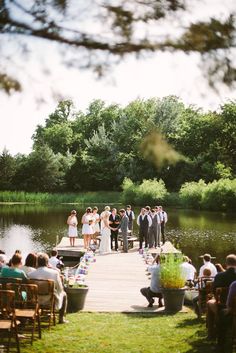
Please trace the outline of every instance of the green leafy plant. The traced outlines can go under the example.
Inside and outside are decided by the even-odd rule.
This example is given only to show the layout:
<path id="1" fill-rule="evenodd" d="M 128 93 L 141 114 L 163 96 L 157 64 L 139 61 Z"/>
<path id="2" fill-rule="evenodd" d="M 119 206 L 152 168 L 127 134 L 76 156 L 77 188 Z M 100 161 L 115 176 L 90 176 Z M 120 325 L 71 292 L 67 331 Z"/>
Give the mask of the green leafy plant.
<path id="1" fill-rule="evenodd" d="M 180 266 L 183 261 L 183 256 L 180 252 L 180 254 L 171 254 L 163 255 L 161 258 L 161 284 L 162 288 L 183 288 L 185 284 L 185 280 L 182 273 L 181 268 L 181 266 Z"/>

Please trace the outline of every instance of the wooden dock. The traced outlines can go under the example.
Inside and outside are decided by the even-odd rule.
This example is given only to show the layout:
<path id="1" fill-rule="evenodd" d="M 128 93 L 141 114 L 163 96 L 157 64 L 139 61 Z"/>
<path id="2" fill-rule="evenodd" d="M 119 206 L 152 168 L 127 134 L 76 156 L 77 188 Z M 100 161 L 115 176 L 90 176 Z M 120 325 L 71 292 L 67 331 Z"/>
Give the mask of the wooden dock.
<path id="1" fill-rule="evenodd" d="M 134 248 L 127 253 L 122 253 L 112 252 L 111 254 L 103 255 L 96 254 L 96 262 L 91 264 L 90 266 L 88 275 L 86 279 L 86 283 L 89 287 L 89 289 L 83 311 L 90 312 L 120 312 L 133 313 L 137 312 L 142 313 L 152 313 L 163 312 L 164 308 L 158 308 L 158 299 L 155 299 L 155 303 L 152 308 L 148 308 L 146 298 L 141 295 L 140 290 L 142 287 L 146 287 L 150 285 L 150 281 L 146 270 L 147 266 L 144 261 L 143 257 L 138 252 L 138 247 Z M 163 253 L 178 252 L 170 242 L 166 242 L 163 247 L 158 251 Z M 151 253 L 158 249 L 150 249 Z"/>
<path id="2" fill-rule="evenodd" d="M 96 312 L 146 312 L 150 311 L 152 312 L 157 310 L 157 306 L 152 308 L 146 308 L 148 303 L 144 297 L 140 294 L 140 288 L 144 287 L 149 285 L 149 281 L 145 271 L 145 265 L 141 256 L 136 252 L 122 253 L 114 253 L 106 255 L 96 255 L 96 263 L 91 264 L 86 282 L 89 287 L 89 291 L 86 299 L 85 306 L 83 311 Z"/>
<path id="3" fill-rule="evenodd" d="M 69 237 L 63 237 L 60 242 L 54 249 L 55 249 L 58 251 L 58 255 L 60 256 L 67 257 L 79 258 L 86 252 L 86 248 L 85 250 L 84 247 L 83 239 L 79 238 L 76 238 L 75 241 L 75 246 L 73 247 L 70 246 L 70 242 Z"/>
<path id="4" fill-rule="evenodd" d="M 138 253 L 138 242 L 134 242 L 134 248 L 130 249 L 128 253 L 116 252 L 101 256 L 97 250 L 96 255 L 96 262 L 90 265 L 88 275 L 86 278 L 86 283 L 89 287 L 89 289 L 83 311 L 90 312 L 122 312 L 133 313 L 137 312 L 144 313 L 152 313 L 163 312 L 164 308 L 158 308 L 157 304 L 151 308 L 147 308 L 148 301 L 141 295 L 140 290 L 142 287 L 146 287 L 150 285 L 150 281 L 146 270 L 147 266 L 144 261 L 143 257 Z M 58 252 L 60 256 L 78 258 L 82 256 L 86 251 L 83 246 L 83 239 L 76 238 L 75 243 L 75 247 L 70 247 L 69 237 L 63 237 L 59 244 L 55 248 Z M 160 253 L 174 253 L 179 252 L 170 242 L 166 242 L 161 248 L 148 250 L 154 255 Z M 159 301 L 156 298 L 156 303 Z"/>

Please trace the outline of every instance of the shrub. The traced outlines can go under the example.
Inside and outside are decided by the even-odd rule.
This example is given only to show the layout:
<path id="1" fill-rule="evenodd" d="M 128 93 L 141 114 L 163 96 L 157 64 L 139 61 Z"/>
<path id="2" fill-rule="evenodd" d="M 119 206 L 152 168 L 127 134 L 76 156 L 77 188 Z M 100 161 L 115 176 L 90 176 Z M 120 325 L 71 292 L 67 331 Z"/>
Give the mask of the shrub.
<path id="1" fill-rule="evenodd" d="M 203 191 L 206 186 L 206 184 L 203 180 L 199 180 L 199 182 L 187 182 L 182 185 L 180 190 L 179 192 L 179 196 L 180 202 L 183 207 L 190 208 L 200 209 L 202 201 Z"/>
<path id="2" fill-rule="evenodd" d="M 236 179 L 231 180 L 229 179 L 221 179 L 208 184 L 203 191 L 202 201 L 202 205 L 204 209 L 217 210 L 226 210 L 231 211 L 235 210 L 236 204 Z"/>
<path id="3" fill-rule="evenodd" d="M 229 179 L 220 179 L 207 184 L 202 180 L 198 182 L 193 182 L 185 183 L 181 188 L 179 192 L 179 197 L 181 204 L 183 207 L 199 209 L 210 210 L 223 210 L 232 211 L 236 206 L 236 179 L 231 180 Z"/>
<path id="4" fill-rule="evenodd" d="M 152 205 L 156 204 L 161 203 L 165 200 L 168 194 L 167 190 L 163 181 L 161 180 L 157 181 L 156 179 L 150 180 L 143 180 L 142 184 L 137 184 L 133 183 L 129 178 L 125 178 L 122 186 L 123 190 L 122 197 L 122 201 L 125 203 L 131 203 L 137 205 L 151 204 Z"/>

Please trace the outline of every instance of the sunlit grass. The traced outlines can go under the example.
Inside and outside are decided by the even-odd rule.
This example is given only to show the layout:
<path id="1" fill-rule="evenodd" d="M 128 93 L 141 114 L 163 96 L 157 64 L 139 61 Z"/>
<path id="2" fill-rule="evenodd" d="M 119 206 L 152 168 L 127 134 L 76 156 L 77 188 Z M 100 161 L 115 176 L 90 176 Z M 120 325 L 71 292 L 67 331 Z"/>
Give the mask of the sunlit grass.
<path id="1" fill-rule="evenodd" d="M 101 191 L 72 193 L 33 193 L 17 191 L 16 192 L 12 191 L 0 191 L 0 202 L 6 202 L 37 203 L 51 204 L 68 203 L 116 203 L 120 201 L 120 192 L 105 191 Z"/>
<path id="2" fill-rule="evenodd" d="M 186 314 L 182 313 L 173 316 L 161 315 L 125 314 L 83 313 L 75 314 L 71 314 L 67 316 L 70 322 L 66 325 L 58 325 L 50 331 L 44 329 L 42 340 L 37 340 L 32 347 L 24 345 L 22 351 L 24 353 L 52 353 L 56 352 L 77 353 L 81 352 L 92 353 L 152 353 L 156 352 L 161 353 L 187 353 L 194 352 L 209 353 L 209 344 L 206 340 L 206 332 L 205 325 L 197 320 L 192 312 Z"/>

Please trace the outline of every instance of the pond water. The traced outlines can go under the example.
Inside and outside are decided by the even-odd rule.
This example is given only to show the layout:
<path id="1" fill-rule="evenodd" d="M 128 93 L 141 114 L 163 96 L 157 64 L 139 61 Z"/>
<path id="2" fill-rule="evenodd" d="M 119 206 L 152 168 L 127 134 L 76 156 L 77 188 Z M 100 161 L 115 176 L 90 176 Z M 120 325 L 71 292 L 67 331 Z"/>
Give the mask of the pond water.
<path id="1" fill-rule="evenodd" d="M 30 251 L 49 251 L 56 243 L 57 239 L 59 240 L 67 234 L 67 228 L 66 221 L 71 209 L 76 209 L 78 213 L 78 220 L 80 221 L 86 207 L 81 205 L 58 205 L 54 206 L 17 204 L 0 205 L 0 249 L 5 250 L 8 256 L 12 255 L 16 249 L 20 249 L 25 257 Z M 172 209 L 166 209 L 169 219 L 166 228 L 167 239 L 171 241 L 192 259 L 194 265 L 199 268 L 201 261 L 198 257 L 206 252 L 216 257 L 216 262 L 224 263 L 225 256 L 230 253 L 236 253 L 236 219 L 235 214 L 229 214 L 188 210 Z M 138 227 L 135 222 L 134 233 L 138 235 Z M 134 208 L 136 217 L 139 212 L 139 208 Z M 99 210 L 103 211 L 104 205 L 99 205 Z M 111 205 L 119 209 L 122 205 Z M 81 234 L 81 225 L 79 229 Z"/>

